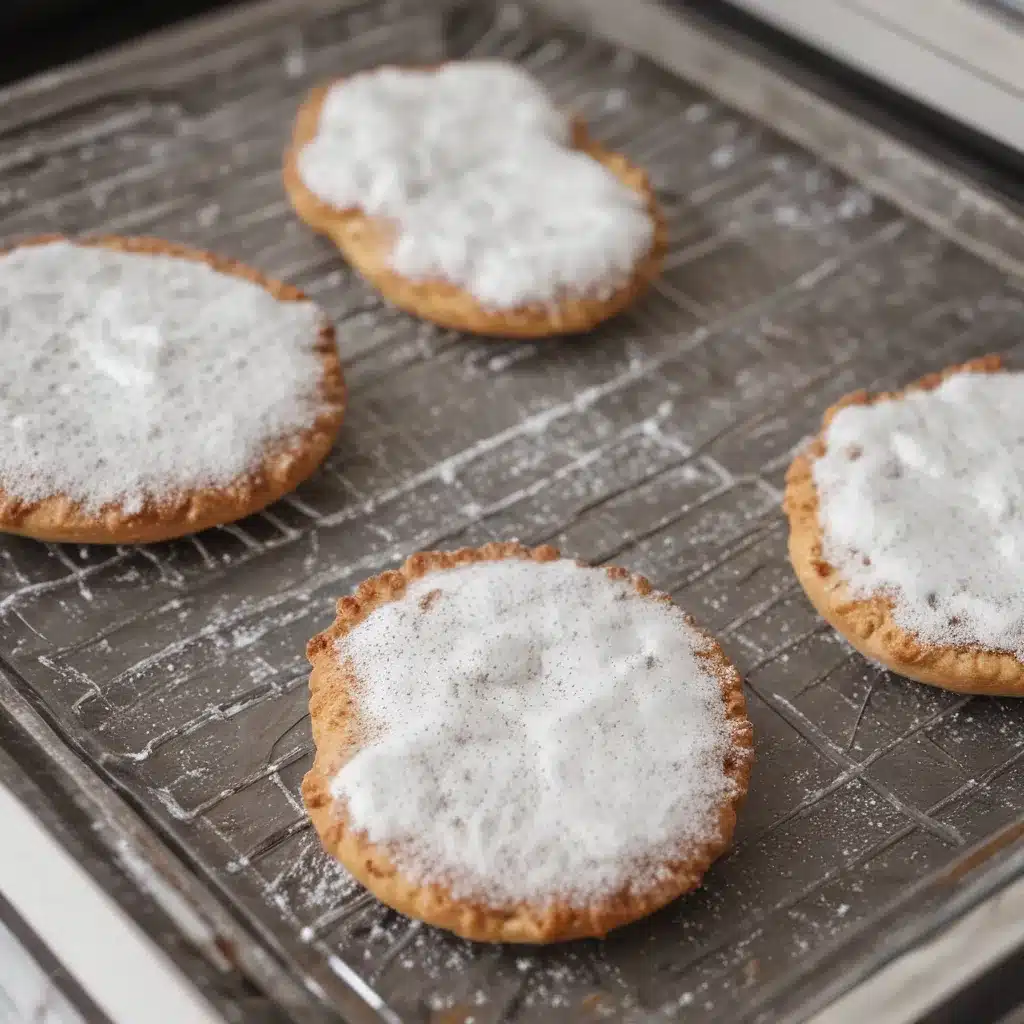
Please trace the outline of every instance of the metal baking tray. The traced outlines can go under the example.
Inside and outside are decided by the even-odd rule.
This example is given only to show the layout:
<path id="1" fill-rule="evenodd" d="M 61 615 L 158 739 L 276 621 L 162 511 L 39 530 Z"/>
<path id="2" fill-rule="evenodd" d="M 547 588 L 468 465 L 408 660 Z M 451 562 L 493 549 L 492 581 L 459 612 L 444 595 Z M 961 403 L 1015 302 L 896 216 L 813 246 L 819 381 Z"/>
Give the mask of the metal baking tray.
<path id="1" fill-rule="evenodd" d="M 346 424 L 326 468 L 294 495 L 252 519 L 175 543 L 114 549 L 0 541 L 1 726 L 18 732 L 0 766 L 61 836 L 178 960 L 206 950 L 190 972 L 228 1018 L 501 1024 L 536 1022 L 798 1020 L 1021 874 L 1024 821 L 1024 704 L 960 696 L 894 678 L 852 653 L 814 614 L 787 565 L 780 490 L 788 460 L 831 402 L 855 387 L 893 386 L 957 360 L 1022 344 L 1024 224 L 998 201 L 799 88 L 684 15 L 642 1 L 550 0 L 546 10 L 481 2 L 309 0 L 248 6 L 0 93 L 0 230 L 6 239 L 43 231 L 151 233 L 216 249 L 304 287 L 333 315 L 352 396 Z M 478 947 L 407 920 L 376 903 L 321 852 L 296 794 L 311 757 L 303 644 L 330 621 L 335 598 L 414 549 L 495 540 L 551 541 L 582 559 L 619 562 L 646 574 L 716 632 L 746 675 L 759 759 L 733 853 L 714 867 L 700 891 L 606 940 L 548 949 Z M 635 309 L 583 339 L 529 343 L 490 343 L 433 328 L 388 308 L 291 214 L 280 183 L 281 155 L 297 105 L 312 83 L 372 65 L 490 54 L 520 61 L 591 124 L 595 135 L 649 169 L 671 229 L 665 276 Z"/>

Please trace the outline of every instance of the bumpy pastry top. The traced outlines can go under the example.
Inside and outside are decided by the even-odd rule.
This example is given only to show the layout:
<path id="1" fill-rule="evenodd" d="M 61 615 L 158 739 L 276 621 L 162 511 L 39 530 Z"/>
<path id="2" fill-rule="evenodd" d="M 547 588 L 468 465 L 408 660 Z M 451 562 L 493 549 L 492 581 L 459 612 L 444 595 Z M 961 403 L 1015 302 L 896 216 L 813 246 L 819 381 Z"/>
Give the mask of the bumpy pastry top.
<path id="1" fill-rule="evenodd" d="M 298 171 L 306 187 L 329 205 L 389 219 L 396 228 L 390 260 L 394 271 L 413 280 L 440 279 L 463 288 L 486 307 L 498 309 L 553 302 L 568 296 L 609 292 L 622 285 L 652 247 L 655 227 L 643 200 L 594 159 L 572 148 L 572 124 L 531 77 L 514 66 L 497 61 L 452 62 L 433 70 L 384 68 L 347 78 L 331 87 L 321 109 L 318 135 L 299 152 Z"/>
<path id="2" fill-rule="evenodd" d="M 324 407 L 319 392 L 324 370 L 315 346 L 324 322 L 315 305 L 304 301 L 281 301 L 256 284 L 192 259 L 57 242 L 14 249 L 0 256 L 0 418 L 7 427 L 0 450 L 0 489 L 27 503 L 62 494 L 89 511 L 114 503 L 130 516 L 149 498 L 158 500 L 195 489 L 226 486 L 251 470 L 277 442 L 284 443 L 314 423 Z"/>
<path id="3" fill-rule="evenodd" d="M 346 809 L 349 826 L 386 850 L 405 878 L 418 884 L 443 883 L 455 899 L 478 899 L 489 905 L 559 901 L 580 907 L 629 888 L 637 894 L 658 883 L 664 871 L 719 835 L 721 810 L 737 793 L 724 764 L 734 739 L 725 709 L 722 673 L 733 669 L 670 602 L 639 594 L 633 582 L 569 561 L 505 560 L 467 564 L 414 579 L 399 597 L 379 607 L 335 641 L 336 656 L 348 665 L 356 750 L 332 779 L 331 793 Z"/>
<path id="4" fill-rule="evenodd" d="M 941 645 L 973 646 L 1024 655 L 1024 392 L 1024 374 L 962 372 L 951 375 L 932 390 L 913 390 L 869 404 L 852 404 L 836 412 L 822 436 L 827 450 L 813 462 L 813 477 L 818 494 L 824 558 L 838 570 L 854 599 L 882 595 L 890 597 L 895 624 L 923 641 Z"/>

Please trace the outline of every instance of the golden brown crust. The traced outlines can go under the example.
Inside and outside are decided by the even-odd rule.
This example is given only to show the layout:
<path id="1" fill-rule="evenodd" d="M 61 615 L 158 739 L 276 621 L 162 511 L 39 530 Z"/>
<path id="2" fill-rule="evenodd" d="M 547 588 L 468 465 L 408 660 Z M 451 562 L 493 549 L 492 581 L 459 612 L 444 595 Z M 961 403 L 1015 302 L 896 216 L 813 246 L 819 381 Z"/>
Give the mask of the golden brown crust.
<path id="1" fill-rule="evenodd" d="M 286 190 L 299 217 L 314 230 L 329 237 L 349 261 L 387 300 L 405 311 L 448 328 L 496 337 L 536 338 L 585 332 L 630 306 L 658 273 L 666 247 L 666 228 L 646 173 L 620 154 L 608 150 L 589 138 L 582 124 L 575 125 L 573 145 L 606 167 L 625 185 L 642 197 L 656 229 L 651 249 L 637 265 L 630 279 L 608 297 L 569 297 L 554 305 L 533 304 L 510 310 L 488 310 L 464 289 L 441 280 L 412 281 L 390 270 L 391 239 L 387 224 L 356 209 L 342 210 L 325 203 L 306 187 L 298 171 L 298 152 L 317 135 L 321 106 L 333 82 L 314 89 L 298 112 L 291 145 L 285 155 L 283 176 Z"/>
<path id="2" fill-rule="evenodd" d="M 845 579 L 823 556 L 823 539 L 819 515 L 819 502 L 813 476 L 813 462 L 826 452 L 825 431 L 838 411 L 850 405 L 865 405 L 897 399 L 911 391 L 933 389 L 949 377 L 961 373 L 1000 373 L 1002 360 L 993 354 L 929 375 L 900 391 L 870 395 L 862 390 L 848 395 L 826 412 L 821 433 L 805 452 L 797 456 L 787 474 L 784 507 L 790 522 L 789 555 L 797 576 L 817 611 L 863 655 L 910 679 L 963 693 L 1010 696 L 1024 695 L 1024 665 L 1010 653 L 966 647 L 925 643 L 901 628 L 893 619 L 893 602 L 883 595 L 866 599 L 851 598 Z"/>
<path id="3" fill-rule="evenodd" d="M 542 907 L 525 904 L 497 907 L 472 900 L 455 898 L 444 885 L 414 883 L 402 876 L 384 850 L 350 827 L 330 793 L 330 781 L 357 750 L 352 710 L 350 669 L 334 656 L 335 642 L 385 602 L 400 598 L 409 582 L 436 571 L 474 562 L 514 559 L 552 561 L 560 555 L 551 545 L 530 549 L 516 543 L 492 543 L 480 548 L 446 552 L 421 552 L 410 557 L 400 569 L 380 574 L 360 584 L 354 595 L 339 600 L 335 623 L 310 641 L 306 651 L 313 668 L 310 679 L 310 710 L 316 757 L 301 786 L 306 807 L 326 849 L 379 899 L 402 913 L 476 941 L 542 943 L 598 936 L 653 912 L 698 885 L 710 864 L 729 847 L 738 810 L 747 791 L 753 756 L 751 726 L 747 719 L 741 677 L 715 642 L 705 656 L 721 683 L 724 713 L 733 737 L 723 766 L 734 786 L 734 794 L 721 806 L 715 836 L 666 867 L 665 877 L 654 887 L 635 893 L 628 888 L 587 908 L 558 903 Z M 620 568 L 608 568 L 610 577 L 631 580 L 638 593 L 653 600 L 669 602 L 668 596 L 654 592 L 648 580 Z"/>
<path id="4" fill-rule="evenodd" d="M 344 416 L 346 392 L 332 325 L 323 317 L 315 347 L 323 368 L 321 392 L 326 408 L 311 427 L 267 452 L 260 467 L 224 487 L 193 490 L 163 501 L 147 501 L 138 513 L 127 515 L 119 505 L 108 505 L 97 511 L 87 511 L 63 494 L 28 503 L 0 489 L 0 530 L 45 541 L 83 543 L 144 543 L 162 541 L 240 519 L 262 509 L 294 489 L 316 469 L 330 451 Z M 22 247 L 63 241 L 82 246 L 96 246 L 123 252 L 159 254 L 204 263 L 216 271 L 255 283 L 281 302 L 308 300 L 298 288 L 269 278 L 245 264 L 201 250 L 155 238 L 112 236 L 101 236 L 80 240 L 54 234 L 33 237 L 18 244 Z"/>

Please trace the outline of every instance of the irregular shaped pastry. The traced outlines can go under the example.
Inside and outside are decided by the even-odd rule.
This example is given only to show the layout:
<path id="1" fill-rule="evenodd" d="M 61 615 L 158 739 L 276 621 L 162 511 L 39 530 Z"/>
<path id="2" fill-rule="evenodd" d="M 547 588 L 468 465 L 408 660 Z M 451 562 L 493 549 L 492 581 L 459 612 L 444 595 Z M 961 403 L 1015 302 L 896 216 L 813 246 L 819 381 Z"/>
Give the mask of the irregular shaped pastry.
<path id="1" fill-rule="evenodd" d="M 476 940 L 537 943 L 597 935 L 644 916 L 698 885 L 711 862 L 727 848 L 749 777 L 753 745 L 739 676 L 717 645 L 644 579 L 620 569 L 589 568 L 560 558 L 554 549 L 494 543 L 479 549 L 413 555 L 402 568 L 368 580 L 340 603 L 335 624 L 309 642 L 311 710 L 316 759 L 302 786 L 307 808 L 326 848 L 378 898 L 404 913 Z"/>
<path id="2" fill-rule="evenodd" d="M 0 419 L 6 432 L 0 450 L 0 530 L 51 541 L 107 543 L 159 541 L 241 518 L 276 500 L 308 476 L 329 451 L 343 416 L 345 391 L 331 326 L 319 309 L 294 288 L 269 279 L 236 262 L 155 239 L 104 238 L 75 243 L 55 236 L 37 239 L 0 255 Z"/>
<path id="3" fill-rule="evenodd" d="M 912 679 L 966 693 L 1024 695 L 1024 395 L 1024 374 L 1001 372 L 1000 360 L 992 355 L 925 378 L 901 392 L 871 396 L 858 391 L 827 412 L 822 432 L 808 452 L 797 457 L 788 473 L 785 504 L 790 522 L 790 555 L 796 573 L 818 611 L 861 653 Z"/>
<path id="4" fill-rule="evenodd" d="M 428 69 L 380 68 L 314 90 L 299 113 L 284 170 L 285 187 L 299 216 L 314 229 L 330 237 L 359 272 L 396 306 L 444 326 L 490 335 L 532 337 L 585 331 L 628 306 L 656 273 L 665 248 L 663 225 L 645 173 L 588 138 L 583 126 L 558 110 L 538 83 L 515 66 L 497 61 L 466 61 Z"/>

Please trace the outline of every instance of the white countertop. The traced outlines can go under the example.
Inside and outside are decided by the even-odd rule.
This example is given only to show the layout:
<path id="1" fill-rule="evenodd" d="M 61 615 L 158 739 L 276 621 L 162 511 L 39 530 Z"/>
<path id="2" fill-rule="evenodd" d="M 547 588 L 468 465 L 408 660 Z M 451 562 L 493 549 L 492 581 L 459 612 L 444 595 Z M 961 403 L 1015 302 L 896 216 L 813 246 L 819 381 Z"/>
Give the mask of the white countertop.
<path id="1" fill-rule="evenodd" d="M 40 965 L 36 962 L 11 931 L 0 922 L 0 1024 L 84 1024 L 84 1020 L 69 1002 Z"/>
<path id="2" fill-rule="evenodd" d="M 729 0 L 734 4 L 835 58 L 1023 153 L 1024 149 L 1024 32 L 1012 21 L 968 0 Z"/>
<path id="3" fill-rule="evenodd" d="M 222 1024 L 221 1019 L 172 961 L 101 888 L 10 791 L 0 783 L 0 819 L 3 841 L 0 845 L 0 892 L 17 914 L 114 1024 Z M 51 993 L 52 982 L 7 929 L 0 937 L 0 1024 L 80 1024 L 80 1017 L 31 1016 L 33 1008 L 43 1007 L 43 1014 L 69 1009 Z M 1 996 L 6 993 L 13 1008 L 9 1011 Z"/>

